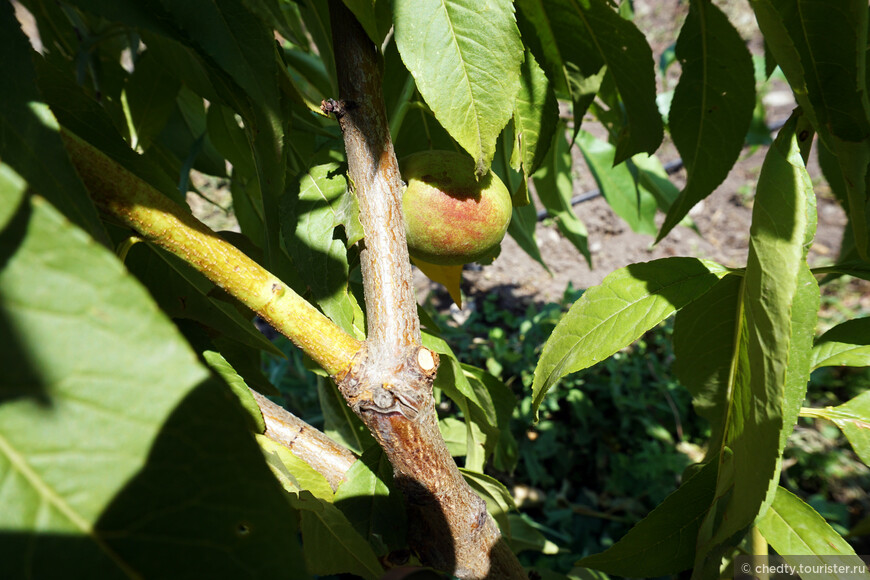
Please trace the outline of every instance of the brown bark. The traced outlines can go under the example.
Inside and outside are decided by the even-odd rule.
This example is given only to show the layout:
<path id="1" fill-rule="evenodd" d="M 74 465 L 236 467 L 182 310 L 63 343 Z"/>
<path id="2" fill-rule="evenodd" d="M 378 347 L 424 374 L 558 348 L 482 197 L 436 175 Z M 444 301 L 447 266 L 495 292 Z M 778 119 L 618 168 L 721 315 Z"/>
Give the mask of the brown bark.
<path id="1" fill-rule="evenodd" d="M 438 361 L 437 355 L 421 346 L 421 337 L 413 291 L 401 208 L 402 184 L 389 130 L 382 95 L 382 63 L 376 49 L 358 22 L 340 0 L 329 1 L 341 101 L 324 102 L 324 111 L 335 114 L 343 132 L 347 154 L 349 180 L 360 205 L 360 217 L 365 233 L 361 257 L 368 321 L 368 337 L 350 372 L 337 378 L 339 389 L 376 438 L 394 467 L 395 479 L 405 494 L 409 511 L 409 541 L 424 563 L 466 579 L 528 577 L 486 511 L 485 503 L 469 488 L 449 453 L 438 429 L 432 389 Z"/>

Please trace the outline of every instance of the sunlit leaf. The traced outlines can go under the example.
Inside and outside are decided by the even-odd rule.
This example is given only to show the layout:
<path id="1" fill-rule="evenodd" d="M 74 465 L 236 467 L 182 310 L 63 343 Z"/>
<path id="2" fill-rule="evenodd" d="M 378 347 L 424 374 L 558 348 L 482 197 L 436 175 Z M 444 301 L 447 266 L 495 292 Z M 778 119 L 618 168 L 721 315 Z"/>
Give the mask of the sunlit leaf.
<path id="1" fill-rule="evenodd" d="M 286 447 L 259 433 L 256 437 L 268 465 L 277 479 L 288 492 L 297 493 L 304 490 L 309 492 L 315 497 L 327 502 L 334 502 L 334 493 L 329 483 L 323 475 L 315 470 L 307 463 L 295 455 Z"/>
<path id="2" fill-rule="evenodd" d="M 779 486 L 771 508 L 755 523 L 758 529 L 770 545 L 786 562 L 796 566 L 813 566 L 822 573 L 813 573 L 813 578 L 832 580 L 845 579 L 870 578 L 866 571 L 856 574 L 852 570 L 866 570 L 866 564 L 856 555 L 854 550 L 814 509 L 788 490 Z M 841 566 L 850 572 L 841 573 L 836 570 Z"/>
<path id="3" fill-rule="evenodd" d="M 510 0 L 394 0 L 394 17 L 396 42 L 404 62 L 413 75 L 418 89 L 437 118 L 450 134 L 475 160 L 477 174 L 483 175 L 490 166 L 498 135 L 510 118 L 518 88 L 523 51 Z"/>
<path id="4" fill-rule="evenodd" d="M 864 393 L 837 407 L 827 407 L 821 410 L 814 410 L 814 414 L 834 422 L 844 433 L 855 451 L 865 464 L 870 465 L 870 391 L 865 391 Z"/>
<path id="5" fill-rule="evenodd" d="M 601 284 L 586 291 L 559 323 L 546 343 L 536 368 L 533 389 L 535 409 L 539 406 L 546 392 L 564 376 L 594 365 L 631 343 L 673 313 L 708 291 L 728 271 L 717 264 L 692 258 L 667 258 L 644 263 L 633 264 L 609 274 Z"/>

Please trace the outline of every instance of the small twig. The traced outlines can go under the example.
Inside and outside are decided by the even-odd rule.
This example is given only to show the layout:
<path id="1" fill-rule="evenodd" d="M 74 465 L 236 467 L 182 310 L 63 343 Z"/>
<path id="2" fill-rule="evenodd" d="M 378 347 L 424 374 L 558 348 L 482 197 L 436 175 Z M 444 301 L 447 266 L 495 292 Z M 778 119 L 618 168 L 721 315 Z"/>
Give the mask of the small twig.
<path id="1" fill-rule="evenodd" d="M 250 390 L 261 411 L 266 425 L 265 436 L 282 445 L 326 478 L 332 489 L 336 490 L 344 479 L 346 473 L 357 459 L 352 452 L 337 443 L 318 430 L 312 427 L 285 409 L 255 391 Z"/>

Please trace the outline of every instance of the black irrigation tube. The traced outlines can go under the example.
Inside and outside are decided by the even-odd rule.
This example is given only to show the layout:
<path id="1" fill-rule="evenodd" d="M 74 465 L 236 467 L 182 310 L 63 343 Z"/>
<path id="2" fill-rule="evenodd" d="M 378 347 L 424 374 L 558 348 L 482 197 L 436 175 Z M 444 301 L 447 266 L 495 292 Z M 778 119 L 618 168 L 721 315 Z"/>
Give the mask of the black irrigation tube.
<path id="1" fill-rule="evenodd" d="M 573 196 L 570 203 L 572 207 L 601 196 L 601 189 L 596 189 Z M 678 158 L 663 165 L 665 171 L 668 175 L 672 175 L 684 167 L 682 159 Z M 768 129 L 772 132 L 777 131 L 785 124 L 786 120 L 780 120 L 768 125 Z M 552 215 L 546 209 L 542 209 L 537 212 L 537 221 L 542 221 Z"/>

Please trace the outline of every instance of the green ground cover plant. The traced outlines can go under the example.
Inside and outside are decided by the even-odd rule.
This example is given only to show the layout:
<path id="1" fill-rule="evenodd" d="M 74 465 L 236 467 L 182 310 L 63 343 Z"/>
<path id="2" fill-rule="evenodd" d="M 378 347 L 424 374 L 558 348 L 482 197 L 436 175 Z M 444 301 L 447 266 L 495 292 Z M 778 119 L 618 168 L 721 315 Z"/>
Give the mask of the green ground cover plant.
<path id="1" fill-rule="evenodd" d="M 766 49 L 763 73 L 726 15 L 710 0 L 692 0 L 672 53 L 681 70 L 670 99 L 657 99 L 654 56 L 627 3 L 604 0 L 383 0 L 73 0 L 0 2 L 0 426 L 0 577 L 207 578 L 301 578 L 347 574 L 369 579 L 451 575 L 462 579 L 601 576 L 718 578 L 740 553 L 838 557 L 847 565 L 860 562 L 826 486 L 836 466 L 816 460 L 805 422 L 837 428 L 855 453 L 852 466 L 870 461 L 870 395 L 853 375 L 842 393 L 806 396 L 811 373 L 827 367 L 868 367 L 870 318 L 851 316 L 817 335 L 822 285 L 842 275 L 868 279 L 870 127 L 867 69 L 868 8 L 865 0 L 751 0 Z M 432 318 L 415 300 L 402 209 L 404 187 L 398 159 L 427 149 L 462 154 L 480 180 L 492 170 L 510 191 L 509 235 L 539 260 L 531 188 L 582 257 L 590 258 L 585 229 L 572 208 L 572 146 L 576 144 L 612 210 L 633 229 L 661 240 L 725 179 L 758 120 L 757 81 L 779 66 L 799 105 L 769 146 L 754 189 L 748 258 L 739 268 L 687 255 L 627 265 L 576 297 L 566 313 L 548 306 L 498 326 L 483 304 L 484 346 Z M 812 149 L 849 220 L 836 263 L 810 268 L 806 260 L 816 229 L 815 188 L 806 168 Z M 192 215 L 187 202 L 192 170 L 229 181 L 240 232 L 215 232 Z M 584 485 L 518 511 L 519 490 L 554 484 L 581 472 Z M 667 130 L 688 171 L 684 188 L 675 187 L 655 155 Z M 255 317 L 287 338 L 301 354 L 263 372 L 262 354 L 283 355 L 253 324 Z M 822 495 L 805 501 L 788 489 L 791 461 L 808 466 Z M 414 262 L 459 298 L 462 265 Z M 288 400 L 304 417 L 271 402 L 282 372 L 302 380 Z M 568 515 L 598 515 L 588 530 Z"/>

